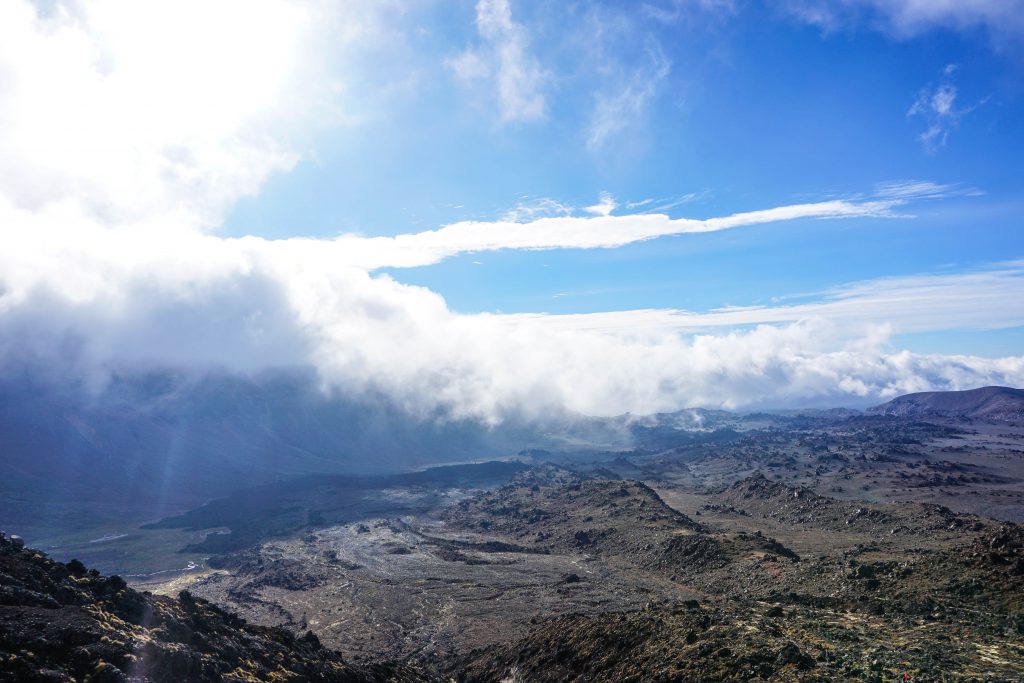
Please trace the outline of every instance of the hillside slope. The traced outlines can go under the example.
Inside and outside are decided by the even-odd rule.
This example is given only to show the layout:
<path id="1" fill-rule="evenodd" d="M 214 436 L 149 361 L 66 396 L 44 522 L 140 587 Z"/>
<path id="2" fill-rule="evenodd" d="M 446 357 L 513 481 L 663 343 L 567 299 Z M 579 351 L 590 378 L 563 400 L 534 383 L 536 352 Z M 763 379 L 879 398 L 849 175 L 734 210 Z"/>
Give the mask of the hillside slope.
<path id="1" fill-rule="evenodd" d="M 887 416 L 909 418 L 934 417 L 962 418 L 1004 422 L 1024 422 L 1024 390 L 997 386 L 990 386 L 964 391 L 926 392 L 909 394 L 898 397 L 884 404 L 871 408 L 868 412 Z"/>
<path id="2" fill-rule="evenodd" d="M 119 576 L 104 577 L 75 561 L 63 564 L 0 536 L 0 681 L 84 681 L 106 682 L 145 680 L 153 683 L 187 681 L 267 681 L 294 680 L 351 683 L 421 680 L 417 674 L 384 665 L 368 669 L 351 666 L 336 653 L 323 648 L 315 636 L 298 637 L 283 629 L 249 625 L 239 618 L 183 591 L 177 599 L 141 593 L 127 586 Z"/>

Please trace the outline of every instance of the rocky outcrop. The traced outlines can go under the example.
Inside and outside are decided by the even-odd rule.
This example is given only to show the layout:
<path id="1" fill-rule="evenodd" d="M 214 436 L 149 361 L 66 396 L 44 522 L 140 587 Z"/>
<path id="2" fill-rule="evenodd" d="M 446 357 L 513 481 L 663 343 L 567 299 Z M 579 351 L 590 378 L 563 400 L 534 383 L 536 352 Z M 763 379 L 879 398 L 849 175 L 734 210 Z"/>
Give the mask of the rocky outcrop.
<path id="1" fill-rule="evenodd" d="M 507 681 L 594 683 L 598 682 L 783 681 L 920 681 L 1017 680 L 1023 661 L 1011 638 L 975 635 L 953 640 L 934 637 L 929 628 L 915 627 L 915 620 L 896 615 L 882 617 L 798 604 L 783 606 L 754 601 L 730 601 L 710 605 L 689 601 L 673 604 L 657 604 L 635 613 L 611 613 L 594 616 L 570 615 L 539 621 L 521 640 L 472 652 L 458 663 L 459 680 L 469 683 L 501 683 Z M 978 652 L 984 652 L 989 659 L 981 663 Z"/>
<path id="2" fill-rule="evenodd" d="M 421 680 L 417 673 L 392 667 L 361 668 L 348 664 L 338 654 L 322 647 L 315 635 L 298 636 L 284 629 L 255 626 L 185 591 L 176 599 L 137 592 L 118 576 L 103 576 L 75 560 L 63 564 L 0 534 L 0 681 L 81 681 L 104 682 L 135 681 L 170 682 L 191 681 L 330 681 L 360 683 Z"/>

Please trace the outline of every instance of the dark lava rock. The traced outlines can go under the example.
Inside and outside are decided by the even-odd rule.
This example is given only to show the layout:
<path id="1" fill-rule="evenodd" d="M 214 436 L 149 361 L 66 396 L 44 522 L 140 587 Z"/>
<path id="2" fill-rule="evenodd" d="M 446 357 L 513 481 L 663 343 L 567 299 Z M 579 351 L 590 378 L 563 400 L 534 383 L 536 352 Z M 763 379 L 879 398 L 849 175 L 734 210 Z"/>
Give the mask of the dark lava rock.
<path id="1" fill-rule="evenodd" d="M 586 531 L 581 530 L 574 533 L 574 538 L 576 545 L 583 547 L 590 546 L 593 542 L 590 533 Z"/>
<path id="2" fill-rule="evenodd" d="M 718 540 L 704 535 L 675 536 L 664 544 L 661 555 L 656 564 L 663 568 L 680 567 L 703 571 L 723 566 L 729 561 Z"/>
<path id="3" fill-rule="evenodd" d="M 339 654 L 322 648 L 316 636 L 298 637 L 283 629 L 254 626 L 208 602 L 183 591 L 177 599 L 140 593 L 127 586 L 123 579 L 86 571 L 81 562 L 59 563 L 36 551 L 27 551 L 9 540 L 0 539 L 0 682 L 43 681 L 146 681 L 154 683 L 237 681 L 305 681 L 369 683 L 375 681 L 424 681 L 415 671 L 382 665 L 366 669 L 347 664 Z"/>
<path id="4" fill-rule="evenodd" d="M 802 669 L 809 669 L 814 667 L 816 663 L 814 659 L 800 650 L 794 643 L 787 643 L 779 653 L 776 659 L 776 664 L 781 666 L 792 665 Z"/>

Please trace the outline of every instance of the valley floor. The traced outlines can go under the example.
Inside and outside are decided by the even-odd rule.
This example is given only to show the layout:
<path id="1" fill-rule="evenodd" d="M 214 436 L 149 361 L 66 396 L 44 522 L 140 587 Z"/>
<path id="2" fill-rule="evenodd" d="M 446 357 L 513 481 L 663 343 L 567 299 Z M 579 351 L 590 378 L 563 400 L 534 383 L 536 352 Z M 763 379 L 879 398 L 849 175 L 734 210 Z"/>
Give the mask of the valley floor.
<path id="1" fill-rule="evenodd" d="M 651 427 L 637 452 L 580 455 L 536 452 L 515 462 L 493 463 L 373 484 L 318 478 L 239 493 L 104 543 L 145 545 L 145 539 L 185 539 L 179 558 L 195 558 L 194 570 L 132 578 L 135 588 L 173 596 L 183 589 L 262 627 L 282 627 L 298 636 L 308 632 L 359 672 L 386 665 L 418 680 L 495 681 L 677 681 L 716 680 L 1024 681 L 1024 526 L 1024 429 L 1006 425 L 857 418 L 729 423 L 697 433 Z"/>

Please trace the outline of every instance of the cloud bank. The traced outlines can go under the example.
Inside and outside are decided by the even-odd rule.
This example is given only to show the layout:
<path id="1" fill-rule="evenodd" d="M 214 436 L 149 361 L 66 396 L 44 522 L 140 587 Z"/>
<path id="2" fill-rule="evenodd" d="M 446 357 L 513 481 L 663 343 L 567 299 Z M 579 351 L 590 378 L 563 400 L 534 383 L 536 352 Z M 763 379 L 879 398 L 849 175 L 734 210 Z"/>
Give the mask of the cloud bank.
<path id="1" fill-rule="evenodd" d="M 116 231 L 96 223 L 66 224 L 60 214 L 12 213 L 9 206 L 0 215 L 5 248 L 0 256 L 3 295 L 0 300 L 0 360 L 9 361 L 30 354 L 71 364 L 68 369 L 102 383 L 105 373 L 160 368 L 223 369 L 246 373 L 277 366 L 314 366 L 325 384 L 352 392 L 384 393 L 414 415 L 445 414 L 497 422 L 508 414 L 539 415 L 558 408 L 596 415 L 653 412 L 695 406 L 799 405 L 874 400 L 913 390 L 1024 383 L 1024 357 L 996 359 L 913 354 L 891 348 L 890 334 L 950 327 L 1020 325 L 1024 316 L 1012 295 L 1020 291 L 1021 263 L 981 273 L 882 280 L 851 286 L 818 303 L 689 314 L 677 311 L 631 312 L 593 316 L 514 316 L 453 313 L 438 294 L 335 261 L 340 244 L 306 240 L 227 239 L 203 233 Z"/>

